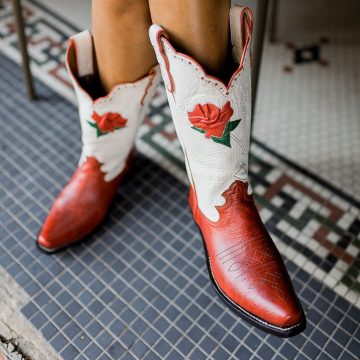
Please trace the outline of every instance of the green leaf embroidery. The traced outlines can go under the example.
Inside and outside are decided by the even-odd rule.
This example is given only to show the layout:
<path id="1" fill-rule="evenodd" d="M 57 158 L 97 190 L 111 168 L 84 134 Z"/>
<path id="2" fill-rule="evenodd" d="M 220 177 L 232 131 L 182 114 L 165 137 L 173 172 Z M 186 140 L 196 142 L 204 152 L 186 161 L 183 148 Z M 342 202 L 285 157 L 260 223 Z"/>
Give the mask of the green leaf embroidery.
<path id="1" fill-rule="evenodd" d="M 240 123 L 241 119 L 227 123 L 223 135 L 221 138 L 213 136 L 211 136 L 211 138 L 214 142 L 219 143 L 231 148 L 230 136 L 230 132 L 234 130 L 238 125 Z"/>
<path id="2" fill-rule="evenodd" d="M 227 129 L 228 127 L 229 132 L 233 131 L 238 125 L 240 123 L 241 119 L 240 119 L 238 120 L 237 120 L 230 122 L 227 124 Z"/>
<path id="3" fill-rule="evenodd" d="M 198 128 L 194 126 L 192 126 L 193 129 L 201 133 L 205 133 L 205 130 Z"/>
<path id="4" fill-rule="evenodd" d="M 97 133 L 96 132 L 97 137 L 99 137 L 107 134 L 107 132 L 102 132 L 99 128 L 97 124 L 98 123 L 93 123 L 89 121 L 88 120 L 88 124 L 94 128 L 95 128 Z"/>
<path id="5" fill-rule="evenodd" d="M 214 142 L 222 144 L 228 147 L 231 147 L 230 140 L 230 133 L 225 134 L 224 132 L 224 135 L 220 138 L 213 136 L 210 137 Z"/>
<path id="6" fill-rule="evenodd" d="M 238 119 L 227 123 L 227 124 L 224 130 L 222 137 L 210 136 L 210 137 L 214 142 L 219 143 L 231 148 L 230 136 L 230 132 L 234 130 L 238 125 L 242 119 Z M 192 126 L 193 129 L 201 133 L 206 133 L 206 131 L 202 129 Z"/>

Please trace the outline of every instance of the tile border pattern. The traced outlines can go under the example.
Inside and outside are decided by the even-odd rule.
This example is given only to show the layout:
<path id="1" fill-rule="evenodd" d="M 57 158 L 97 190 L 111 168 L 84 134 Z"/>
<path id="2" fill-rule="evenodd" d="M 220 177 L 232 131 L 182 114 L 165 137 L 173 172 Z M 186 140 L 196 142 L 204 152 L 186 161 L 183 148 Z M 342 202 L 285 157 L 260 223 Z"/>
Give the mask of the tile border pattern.
<path id="1" fill-rule="evenodd" d="M 301 167 L 254 138 L 251 149 L 251 164 L 250 168 L 252 183 L 261 212 L 262 217 L 273 236 L 282 254 L 293 261 L 310 274 L 327 285 L 350 302 L 360 308 L 360 235 L 359 202 L 345 194 L 314 174 Z M 35 1 L 24 1 L 24 14 L 26 21 L 26 31 L 29 38 L 29 46 L 34 74 L 52 88 L 63 96 L 74 101 L 68 78 L 63 63 L 68 36 L 78 30 L 73 26 Z M 137 144 L 140 151 L 183 182 L 187 182 L 182 155 L 175 133 L 163 88 L 159 87 L 158 93 L 151 105 L 150 113 L 141 128 Z M 20 59 L 17 49 L 17 39 L 11 13 L 10 1 L 6 0 L 0 12 L 0 49 L 8 56 L 19 63 Z"/>

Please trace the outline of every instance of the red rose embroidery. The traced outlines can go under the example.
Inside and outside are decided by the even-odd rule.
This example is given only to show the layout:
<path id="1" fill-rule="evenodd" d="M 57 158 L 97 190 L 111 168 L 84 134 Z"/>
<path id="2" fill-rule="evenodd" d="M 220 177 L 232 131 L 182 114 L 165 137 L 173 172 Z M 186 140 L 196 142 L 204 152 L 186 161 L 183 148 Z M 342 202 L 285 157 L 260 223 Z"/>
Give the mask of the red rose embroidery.
<path id="1" fill-rule="evenodd" d="M 124 118 L 118 113 L 109 112 L 104 114 L 105 115 L 100 115 L 94 111 L 93 112 L 92 117 L 95 121 L 100 132 L 104 133 L 111 132 L 112 132 L 117 129 L 125 127 L 126 123 L 127 123 L 127 119 Z"/>
<path id="2" fill-rule="evenodd" d="M 195 128 L 204 130 L 206 138 L 213 136 L 219 138 L 223 136 L 224 131 L 229 120 L 233 114 L 233 110 L 230 105 L 230 101 L 228 101 L 221 109 L 213 104 L 196 105 L 193 111 L 188 113 L 189 120 L 193 124 Z"/>

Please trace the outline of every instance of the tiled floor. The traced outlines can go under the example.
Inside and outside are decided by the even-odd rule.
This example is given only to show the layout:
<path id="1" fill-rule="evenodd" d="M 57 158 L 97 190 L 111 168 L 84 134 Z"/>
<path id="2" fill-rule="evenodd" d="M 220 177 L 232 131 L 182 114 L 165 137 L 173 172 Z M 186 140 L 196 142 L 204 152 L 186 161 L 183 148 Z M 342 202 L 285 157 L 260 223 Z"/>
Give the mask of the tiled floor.
<path id="1" fill-rule="evenodd" d="M 292 339 L 284 340 L 267 335 L 249 326 L 225 309 L 209 285 L 200 237 L 193 224 L 187 205 L 187 188 L 182 155 L 174 131 L 163 88 L 159 88 L 137 142 L 139 151 L 150 158 L 138 155 L 133 172 L 119 193 L 110 215 L 103 228 L 86 243 L 54 256 L 45 256 L 34 247 L 35 236 L 53 200 L 76 166 L 80 149 L 80 135 L 76 108 L 66 98 L 73 100 L 62 62 L 67 36 L 76 30 L 61 18 L 38 6 L 37 1 L 24 1 L 35 75 L 43 81 L 35 83 L 41 100 L 30 104 L 25 98 L 20 67 L 0 54 L 1 188 L 0 263 L 28 293 L 31 299 L 22 309 L 23 313 L 64 359 L 251 359 L 356 359 L 360 357 L 360 258 L 360 199 L 348 190 L 357 188 L 355 148 L 351 140 L 358 130 L 351 116 L 343 122 L 343 136 L 348 137 L 345 145 L 336 137 L 334 147 L 346 145 L 350 150 L 347 179 L 328 176 L 331 172 L 316 171 L 302 161 L 289 161 L 284 132 L 278 147 L 273 146 L 271 123 L 277 116 L 273 110 L 266 134 L 256 131 L 263 118 L 258 116 L 251 151 L 251 178 L 261 215 L 285 260 L 308 317 L 308 328 L 304 333 Z M 19 60 L 9 4 L 5 0 L 5 8 L 0 11 L 0 49 L 10 58 Z M 314 63 L 307 68 L 294 67 L 289 71 L 299 79 L 313 77 Z M 279 88 L 284 83 L 291 89 L 294 80 L 288 81 L 284 72 L 277 79 Z M 279 91 L 267 91 L 262 84 L 263 98 L 269 104 L 270 94 L 278 97 Z M 355 110 L 357 105 L 342 96 L 342 107 Z M 297 117 L 285 106 L 282 112 L 293 115 L 288 128 L 295 128 Z M 274 59 L 282 52 L 279 47 L 265 52 Z M 313 130 L 314 134 L 325 125 L 325 116 Z M 315 151 L 309 139 L 307 146 L 300 144 L 306 151 Z M 270 67 L 275 71 L 278 64 L 275 60 Z M 308 109 L 301 109 L 308 116 Z"/>
<path id="2" fill-rule="evenodd" d="M 292 339 L 284 340 L 263 333 L 249 326 L 226 309 L 216 296 L 208 281 L 200 236 L 193 223 L 187 205 L 187 187 L 143 156 L 138 155 L 133 171 L 118 195 L 110 215 L 103 228 L 88 242 L 51 257 L 38 251 L 34 243 L 35 236 L 52 201 L 73 170 L 80 149 L 78 123 L 71 120 L 76 112 L 74 107 L 41 83 L 36 84 L 42 99 L 32 104 L 26 101 L 19 67 L 1 55 L 0 85 L 2 94 L 0 112 L 2 123 L 1 183 L 2 195 L 0 263 L 31 296 L 31 300 L 21 311 L 65 359 L 225 359 L 229 358 L 260 359 L 274 358 L 335 359 L 357 359 L 360 355 L 360 329 L 358 325 L 360 310 L 297 265 L 295 259 L 285 261 L 308 317 L 308 327 L 304 333 Z M 258 145 L 253 153 L 253 174 L 255 191 L 272 189 L 284 164 Z M 285 192 L 281 192 L 279 201 L 266 223 L 270 230 L 274 230 L 284 212 L 292 208 L 293 201 Z M 279 239 L 279 248 L 283 250 L 295 240 L 282 233 L 272 231 Z M 265 209 L 268 205 L 265 196 L 257 199 Z M 278 169 L 270 169 L 271 159 L 278 162 Z"/>

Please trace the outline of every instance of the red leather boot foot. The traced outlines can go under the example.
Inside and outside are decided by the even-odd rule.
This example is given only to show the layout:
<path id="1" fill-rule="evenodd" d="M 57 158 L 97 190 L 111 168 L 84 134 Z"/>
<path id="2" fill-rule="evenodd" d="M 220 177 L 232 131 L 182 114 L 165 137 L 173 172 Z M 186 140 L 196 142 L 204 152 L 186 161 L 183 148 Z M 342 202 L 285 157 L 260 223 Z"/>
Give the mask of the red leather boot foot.
<path id="1" fill-rule="evenodd" d="M 305 328 L 305 317 L 279 252 L 262 222 L 254 203 L 248 176 L 248 162 L 251 120 L 251 66 L 250 47 L 252 28 L 252 15 L 250 9 L 233 6 L 230 11 L 230 29 L 233 60 L 237 67 L 228 83 L 207 74 L 198 62 L 186 54 L 176 51 L 166 31 L 156 24 L 150 28 L 150 38 L 160 65 L 177 134 L 184 152 L 186 168 L 191 186 L 190 195 L 190 208 L 203 236 L 209 273 L 216 291 L 229 308 L 254 325 L 268 332 L 284 337 L 295 335 Z"/>
<path id="2" fill-rule="evenodd" d="M 226 201 L 224 205 L 217 207 L 221 218 L 215 222 L 209 221 L 199 210 L 195 194 L 193 188 L 190 189 L 189 202 L 195 221 L 199 228 L 203 239 L 209 276 L 214 287 L 220 297 L 228 307 L 249 322 L 266 331 L 281 337 L 293 336 L 304 330 L 306 325 L 306 320 L 300 304 L 296 296 L 291 282 L 280 254 L 260 218 L 252 196 L 248 192 L 248 184 L 236 180 L 223 195 Z"/>
<path id="3" fill-rule="evenodd" d="M 43 250 L 47 252 L 55 252 L 83 240 L 97 228 L 103 221 L 123 179 L 130 167 L 134 153 L 131 153 L 124 169 L 116 178 L 108 182 L 104 181 L 104 173 L 100 170 L 101 165 L 95 158 L 91 157 L 78 167 L 69 182 L 61 192 L 54 203 L 47 217 L 41 230 L 36 243 Z"/>

